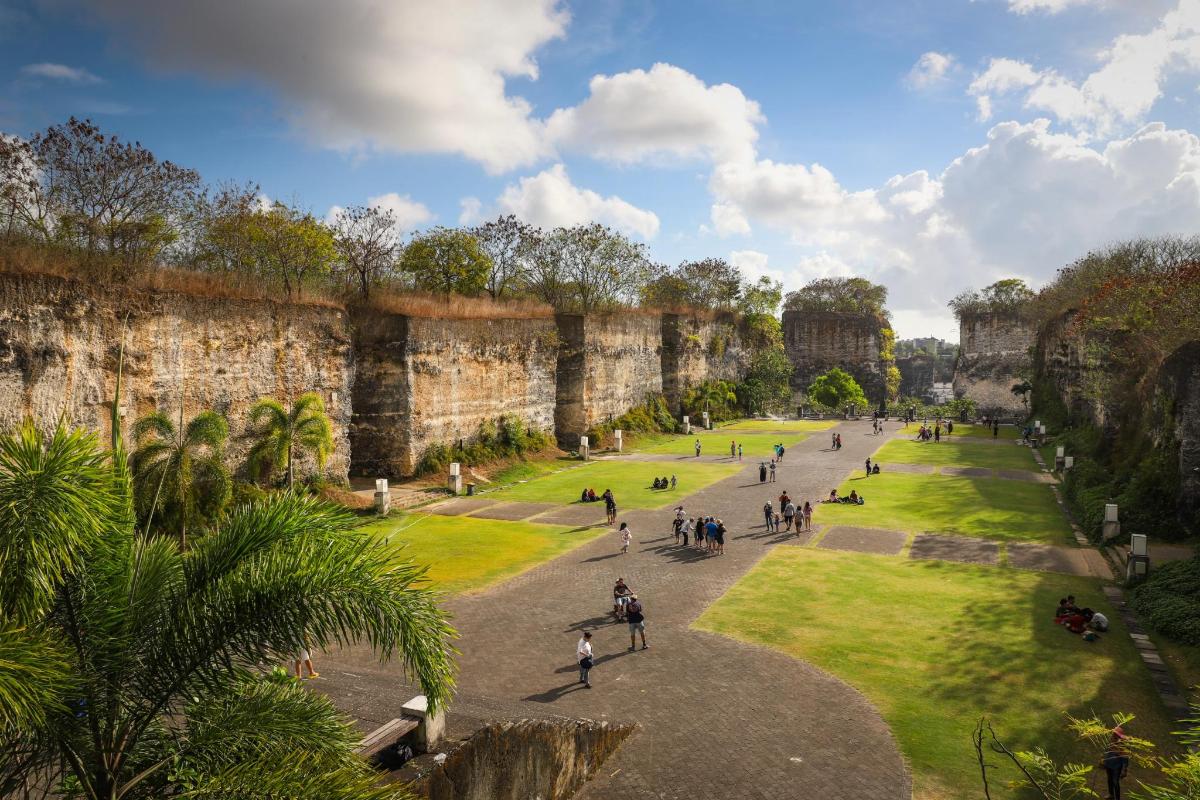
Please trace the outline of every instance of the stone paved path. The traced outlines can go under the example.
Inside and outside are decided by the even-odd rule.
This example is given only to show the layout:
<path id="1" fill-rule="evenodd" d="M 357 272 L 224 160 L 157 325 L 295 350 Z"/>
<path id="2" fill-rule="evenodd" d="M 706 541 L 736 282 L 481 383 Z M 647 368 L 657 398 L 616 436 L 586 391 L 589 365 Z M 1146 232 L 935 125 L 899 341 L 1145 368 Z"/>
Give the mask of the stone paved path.
<path id="1" fill-rule="evenodd" d="M 888 437 L 871 436 L 869 421 L 842 424 L 844 448 L 839 452 L 822 451 L 829 439 L 817 435 L 789 449 L 776 484 L 759 485 L 752 461 L 738 474 L 698 491 L 683 502 L 690 514 L 717 514 L 731 530 L 724 556 L 710 556 L 676 546 L 670 532 L 671 509 L 626 514 L 637 539 L 631 553 L 621 556 L 615 532 L 482 593 L 456 598 L 447 603 L 461 636 L 460 704 L 471 709 L 490 707 L 509 715 L 555 715 L 638 722 L 641 726 L 579 796 L 606 800 L 755 798 L 910 799 L 910 776 L 887 726 L 862 695 L 836 678 L 783 654 L 689 628 L 691 622 L 775 545 L 807 541 L 788 534 L 766 534 L 761 523 L 761 504 L 786 488 L 794 499 L 822 498 Z M 320 668 L 328 680 L 318 682 L 340 707 L 364 721 L 386 722 L 411 695 L 397 665 L 379 666 L 365 650 L 326 656 Z M 610 623 L 611 584 L 622 575 L 645 603 L 650 650 L 630 652 L 626 627 Z M 580 628 L 593 629 L 596 661 L 591 691 L 580 687 L 573 655 Z"/>

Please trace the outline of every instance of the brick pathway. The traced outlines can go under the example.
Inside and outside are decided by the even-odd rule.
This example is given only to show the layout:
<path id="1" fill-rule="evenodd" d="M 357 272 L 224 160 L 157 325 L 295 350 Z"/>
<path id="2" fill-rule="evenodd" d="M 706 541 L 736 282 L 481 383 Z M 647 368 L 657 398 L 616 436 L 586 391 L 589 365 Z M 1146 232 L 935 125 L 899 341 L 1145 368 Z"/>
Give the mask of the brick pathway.
<path id="1" fill-rule="evenodd" d="M 816 668 L 782 654 L 690 628 L 690 623 L 775 545 L 801 543 L 808 539 L 763 530 L 761 504 L 787 488 L 794 499 L 820 499 L 888 438 L 871 435 L 868 421 L 842 424 L 844 450 L 829 453 L 827 436 L 814 436 L 788 450 L 776 484 L 758 485 L 756 460 L 738 474 L 698 491 L 683 502 L 689 513 L 720 515 L 731 531 L 724 556 L 710 556 L 674 545 L 669 510 L 640 510 L 621 515 L 635 531 L 635 547 L 623 556 L 614 532 L 483 593 L 451 599 L 448 604 L 460 634 L 461 665 L 459 706 L 510 716 L 559 715 L 639 723 L 641 727 L 578 796 L 604 800 L 756 798 L 910 799 L 912 782 L 893 738 L 875 709 L 856 690 Z M 411 693 L 397 665 L 381 666 L 363 649 L 323 657 L 321 686 L 342 708 L 367 724 L 391 719 Z M 650 650 L 630 652 L 626 628 L 610 623 L 611 584 L 622 575 L 645 603 Z M 597 665 L 591 691 L 578 685 L 573 650 L 581 628 L 593 629 Z"/>

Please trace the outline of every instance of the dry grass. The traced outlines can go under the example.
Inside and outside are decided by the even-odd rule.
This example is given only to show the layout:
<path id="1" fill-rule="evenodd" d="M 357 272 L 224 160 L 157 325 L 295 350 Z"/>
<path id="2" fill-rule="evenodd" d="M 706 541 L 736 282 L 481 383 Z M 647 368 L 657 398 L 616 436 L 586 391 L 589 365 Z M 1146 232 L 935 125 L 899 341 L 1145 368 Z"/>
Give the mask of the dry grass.
<path id="1" fill-rule="evenodd" d="M 317 492 L 318 496 L 324 500 L 351 510 L 362 511 L 373 507 L 373 500 L 346 489 L 332 486 L 323 486 Z"/>
<path id="2" fill-rule="evenodd" d="M 493 300 L 489 297 L 470 297 L 455 295 L 439 295 L 409 291 L 403 293 L 376 290 L 364 306 L 369 309 L 380 312 L 436 319 L 536 319 L 553 317 L 554 311 L 550 306 L 539 301 L 527 299 L 513 299 Z"/>

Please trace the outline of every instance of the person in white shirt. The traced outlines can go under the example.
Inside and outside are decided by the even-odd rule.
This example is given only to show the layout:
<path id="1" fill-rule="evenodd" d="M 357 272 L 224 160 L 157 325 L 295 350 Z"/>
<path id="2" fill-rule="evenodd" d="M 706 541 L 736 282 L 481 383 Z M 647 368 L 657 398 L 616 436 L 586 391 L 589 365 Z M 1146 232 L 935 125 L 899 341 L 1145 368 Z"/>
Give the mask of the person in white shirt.
<path id="1" fill-rule="evenodd" d="M 1103 614 L 1099 612 L 1094 612 L 1089 621 L 1089 627 L 1098 632 L 1108 632 L 1109 624 L 1107 617 Z"/>
<path id="2" fill-rule="evenodd" d="M 580 672 L 580 682 L 585 684 L 585 688 L 591 688 L 589 677 L 589 672 L 593 665 L 592 650 L 591 639 L 592 635 L 590 631 L 585 631 L 577 644 L 577 649 L 576 654 Z"/>

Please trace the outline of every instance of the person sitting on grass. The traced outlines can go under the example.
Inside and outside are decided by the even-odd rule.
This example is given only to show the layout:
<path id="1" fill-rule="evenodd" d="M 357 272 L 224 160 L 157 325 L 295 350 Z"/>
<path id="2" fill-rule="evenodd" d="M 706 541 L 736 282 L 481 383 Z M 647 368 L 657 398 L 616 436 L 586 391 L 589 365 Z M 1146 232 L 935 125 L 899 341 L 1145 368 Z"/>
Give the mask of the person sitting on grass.
<path id="1" fill-rule="evenodd" d="M 657 490 L 662 488 L 658 477 L 654 477 L 652 485 L 652 489 Z"/>
<path id="2" fill-rule="evenodd" d="M 836 503 L 841 502 L 837 492 L 836 488 L 832 489 L 826 502 L 829 503 Z"/>
<path id="3" fill-rule="evenodd" d="M 584 503 L 589 502 L 589 489 L 585 488 L 581 493 L 580 502 Z"/>
<path id="4" fill-rule="evenodd" d="M 849 502 L 852 504 L 858 504 L 860 499 L 859 495 L 857 494 L 856 490 L 852 490 L 851 494 L 849 497 Z"/>
<path id="5" fill-rule="evenodd" d="M 875 462 L 872 467 L 872 475 L 876 475 L 880 474 L 880 466 L 878 462 Z"/>

